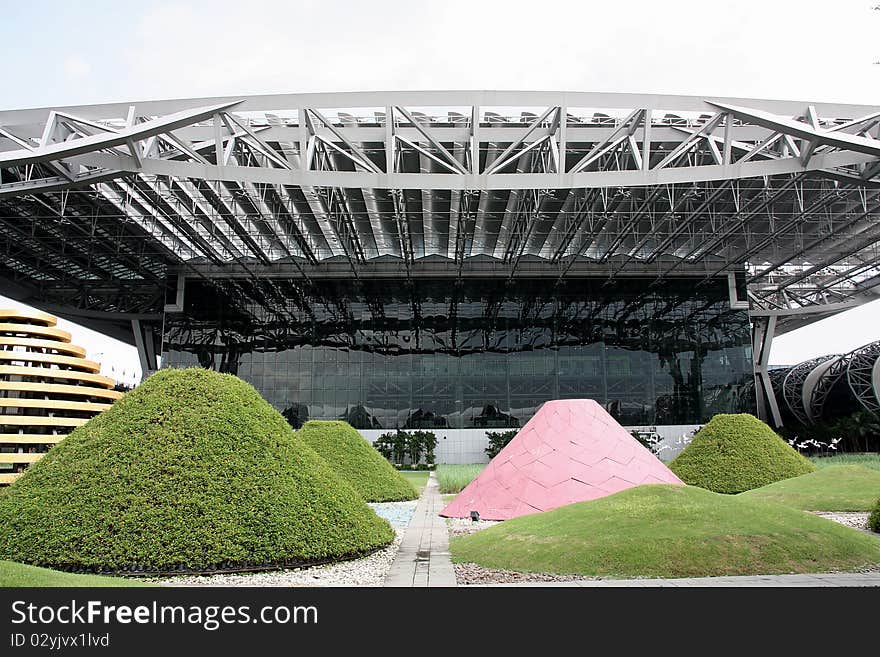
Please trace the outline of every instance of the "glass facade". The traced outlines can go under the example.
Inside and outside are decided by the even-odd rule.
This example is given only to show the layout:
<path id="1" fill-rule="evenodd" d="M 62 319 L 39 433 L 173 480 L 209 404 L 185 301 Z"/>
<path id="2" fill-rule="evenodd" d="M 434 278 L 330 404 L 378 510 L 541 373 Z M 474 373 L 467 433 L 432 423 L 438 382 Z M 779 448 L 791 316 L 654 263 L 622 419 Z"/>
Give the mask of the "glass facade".
<path id="1" fill-rule="evenodd" d="M 183 314 L 166 314 L 162 363 L 167 366 L 199 365 L 235 374 L 250 382 L 297 427 L 309 419 L 345 419 L 358 428 L 497 428 L 522 426 L 547 399 L 590 398 L 598 400 L 624 425 L 701 423 L 716 413 L 738 411 L 752 380 L 749 321 L 746 311 L 729 309 L 727 279 L 697 285 L 697 279 L 571 279 L 559 284 L 553 279 L 468 279 L 404 280 L 395 279 L 298 281 L 280 280 L 188 281 Z"/>

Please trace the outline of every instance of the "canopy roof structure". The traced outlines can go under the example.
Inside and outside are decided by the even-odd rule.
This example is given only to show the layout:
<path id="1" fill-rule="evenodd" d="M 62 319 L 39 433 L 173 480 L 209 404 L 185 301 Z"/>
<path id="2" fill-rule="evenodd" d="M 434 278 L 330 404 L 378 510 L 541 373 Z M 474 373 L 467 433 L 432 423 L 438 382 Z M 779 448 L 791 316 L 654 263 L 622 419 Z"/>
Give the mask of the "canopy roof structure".
<path id="1" fill-rule="evenodd" d="M 196 277 L 252 296 L 289 296 L 313 278 L 537 276 L 559 281 L 568 277 L 697 276 L 699 282 L 730 275 L 731 303 L 774 319 L 777 334 L 876 297 L 880 277 L 880 106 L 747 99 L 599 93 L 488 91 L 429 91 L 298 94 L 152 101 L 0 111 L 0 293 L 85 322 L 118 328 L 119 337 L 133 338 L 128 321 L 156 321 L 166 304 L 166 280 Z"/>

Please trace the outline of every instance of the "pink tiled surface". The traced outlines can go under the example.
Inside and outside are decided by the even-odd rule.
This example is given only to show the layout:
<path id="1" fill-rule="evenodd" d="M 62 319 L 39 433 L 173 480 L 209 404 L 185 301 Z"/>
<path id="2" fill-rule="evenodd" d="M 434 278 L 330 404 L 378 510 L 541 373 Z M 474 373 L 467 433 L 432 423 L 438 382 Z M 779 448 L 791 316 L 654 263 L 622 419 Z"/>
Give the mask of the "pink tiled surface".
<path id="1" fill-rule="evenodd" d="M 646 483 L 683 483 L 658 459 L 637 441 L 596 402 L 588 399 L 547 401 L 516 436 L 487 466 L 439 515 L 468 518 L 473 509 L 485 520 L 501 520 L 551 509 L 576 502 L 595 499 Z"/>

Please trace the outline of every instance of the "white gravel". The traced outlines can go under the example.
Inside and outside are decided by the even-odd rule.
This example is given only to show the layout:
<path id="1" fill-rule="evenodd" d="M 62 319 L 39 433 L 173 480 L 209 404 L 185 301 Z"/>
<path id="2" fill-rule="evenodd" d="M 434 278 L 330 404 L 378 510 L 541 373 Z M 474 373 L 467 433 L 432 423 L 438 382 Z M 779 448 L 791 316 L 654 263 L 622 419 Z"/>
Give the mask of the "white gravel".
<path id="1" fill-rule="evenodd" d="M 480 520 L 475 522 L 470 519 L 456 518 L 447 518 L 446 520 L 450 538 L 471 534 L 481 530 L 486 529 L 499 523 L 501 521 L 496 521 Z"/>
<path id="2" fill-rule="evenodd" d="M 395 558 L 407 525 L 418 501 L 375 504 L 371 504 L 378 514 L 391 522 L 396 534 L 394 541 L 386 547 L 366 557 L 337 563 L 298 569 L 236 574 L 219 574 L 203 576 L 181 576 L 143 579 L 164 586 L 187 587 L 225 587 L 232 586 L 255 587 L 376 587 L 383 586 L 385 577 Z"/>
<path id="3" fill-rule="evenodd" d="M 827 512 L 811 511 L 811 513 L 855 529 L 867 530 L 867 523 L 869 516 L 869 512 Z"/>

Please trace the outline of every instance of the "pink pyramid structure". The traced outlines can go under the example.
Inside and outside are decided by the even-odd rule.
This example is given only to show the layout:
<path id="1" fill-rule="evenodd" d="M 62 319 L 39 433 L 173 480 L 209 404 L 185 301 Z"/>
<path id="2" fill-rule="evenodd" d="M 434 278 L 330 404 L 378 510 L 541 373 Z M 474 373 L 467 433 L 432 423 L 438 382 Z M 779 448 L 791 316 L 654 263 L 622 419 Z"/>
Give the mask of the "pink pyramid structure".
<path id="1" fill-rule="evenodd" d="M 483 520 L 505 520 L 522 515 L 544 511 L 572 503 L 600 498 L 641 484 L 656 483 L 683 484 L 650 450 L 643 446 L 593 399 L 549 400 L 470 484 L 441 512 L 440 516 L 469 518 L 471 511 L 477 511 Z"/>

